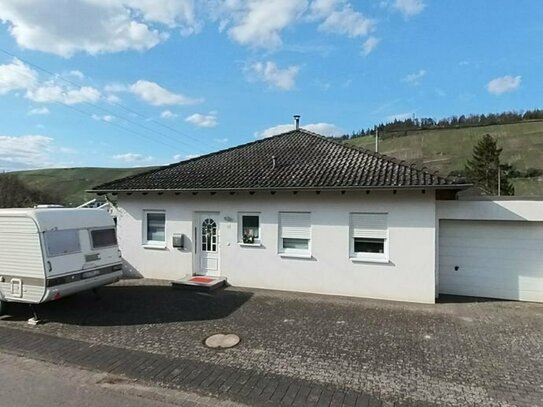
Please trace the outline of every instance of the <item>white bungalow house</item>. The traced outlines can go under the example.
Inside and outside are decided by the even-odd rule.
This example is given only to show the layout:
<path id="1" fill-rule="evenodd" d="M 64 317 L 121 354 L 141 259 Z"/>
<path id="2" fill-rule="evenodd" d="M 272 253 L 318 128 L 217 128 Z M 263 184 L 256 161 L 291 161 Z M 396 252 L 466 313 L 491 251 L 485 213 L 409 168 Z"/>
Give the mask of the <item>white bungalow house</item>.
<path id="1" fill-rule="evenodd" d="M 520 206 L 514 203 L 455 201 L 456 193 L 467 186 L 385 156 L 336 142 L 302 129 L 292 131 L 101 185 L 93 189 L 94 193 L 118 195 L 118 237 L 123 257 L 132 273 L 150 278 L 176 280 L 188 275 L 224 276 L 234 286 L 262 288 L 429 303 L 433 303 L 440 292 L 445 293 L 543 301 L 543 256 L 539 246 L 543 241 L 543 212 L 539 201 Z M 530 241 L 520 248 L 517 237 L 523 234 L 530 220 Z M 514 237 L 499 240 L 500 235 Z"/>

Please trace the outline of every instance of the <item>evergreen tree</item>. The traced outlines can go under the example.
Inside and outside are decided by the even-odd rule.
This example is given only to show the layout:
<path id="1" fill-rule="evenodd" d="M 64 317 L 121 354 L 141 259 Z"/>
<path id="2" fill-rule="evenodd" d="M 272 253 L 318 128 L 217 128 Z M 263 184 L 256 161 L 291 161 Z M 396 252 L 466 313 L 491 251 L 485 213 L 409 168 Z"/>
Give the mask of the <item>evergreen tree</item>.
<path id="1" fill-rule="evenodd" d="M 500 195 L 514 195 L 514 188 L 510 182 L 510 165 L 500 163 L 500 155 L 503 148 L 498 148 L 496 140 L 487 133 L 474 147 L 472 160 L 468 160 L 465 167 L 465 172 L 468 178 L 472 182 L 483 190 L 486 194 L 493 195 L 498 195 L 498 166 L 500 169 L 499 177 L 500 189 Z"/>

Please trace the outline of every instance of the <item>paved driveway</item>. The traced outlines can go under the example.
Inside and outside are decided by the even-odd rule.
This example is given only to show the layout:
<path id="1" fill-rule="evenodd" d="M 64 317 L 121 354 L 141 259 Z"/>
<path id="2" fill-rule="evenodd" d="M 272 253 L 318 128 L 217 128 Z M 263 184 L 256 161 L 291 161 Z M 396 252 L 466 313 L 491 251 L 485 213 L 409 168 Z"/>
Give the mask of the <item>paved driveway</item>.
<path id="1" fill-rule="evenodd" d="M 347 390 L 362 391 L 386 401 L 415 405 L 486 406 L 543 406 L 543 305 L 502 301 L 460 301 L 450 298 L 434 306 L 237 288 L 233 287 L 209 295 L 171 289 L 165 282 L 145 280 L 128 281 L 102 289 L 99 301 L 89 292 L 39 307 L 39 313 L 49 322 L 34 328 L 26 324 L 27 312 L 25 307 L 18 305 L 11 308 L 12 316 L 0 320 L 0 325 L 90 342 L 203 361 L 217 365 L 296 378 Z M 227 351 L 213 351 L 204 347 L 202 342 L 208 335 L 219 332 L 236 333 L 243 339 L 240 345 Z"/>

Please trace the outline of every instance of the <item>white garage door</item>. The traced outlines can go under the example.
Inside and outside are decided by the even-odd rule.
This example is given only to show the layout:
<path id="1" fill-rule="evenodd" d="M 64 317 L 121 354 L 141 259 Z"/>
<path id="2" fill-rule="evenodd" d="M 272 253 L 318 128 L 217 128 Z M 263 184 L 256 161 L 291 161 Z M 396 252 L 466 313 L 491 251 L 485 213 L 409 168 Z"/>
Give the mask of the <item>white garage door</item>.
<path id="1" fill-rule="evenodd" d="M 439 293 L 472 296 L 543 302 L 543 222 L 469 221 L 450 221 L 442 220 L 440 224 L 439 241 Z"/>

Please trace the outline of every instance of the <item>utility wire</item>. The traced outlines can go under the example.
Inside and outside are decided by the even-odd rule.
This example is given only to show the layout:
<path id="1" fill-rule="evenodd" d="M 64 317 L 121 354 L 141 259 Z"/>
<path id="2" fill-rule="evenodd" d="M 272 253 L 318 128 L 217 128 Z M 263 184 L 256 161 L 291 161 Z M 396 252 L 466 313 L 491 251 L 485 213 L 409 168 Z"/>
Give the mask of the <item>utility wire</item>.
<path id="1" fill-rule="evenodd" d="M 106 121 L 102 119 L 101 121 L 105 123 L 113 126 L 125 131 L 136 135 L 144 139 L 149 140 L 149 137 L 145 134 L 138 132 L 113 122 Z M 64 103 L 56 101 L 57 104 L 75 111 L 81 114 L 92 118 L 92 115 L 85 111 L 74 106 Z M 163 145 L 170 148 L 177 149 L 177 147 L 159 140 L 153 139 L 152 141 Z"/>
<path id="2" fill-rule="evenodd" d="M 216 147 L 197 138 L 183 133 L 172 127 L 159 122 L 135 110 L 117 102 L 112 102 L 112 104 L 117 106 L 148 121 L 161 126 L 182 136 L 193 140 L 199 144 L 197 145 L 204 144 L 213 149 L 217 148 Z M 122 119 L 136 126 L 138 126 L 176 142 L 183 144 L 193 149 L 194 146 L 165 134 L 122 116 L 117 113 L 91 102 L 85 101 L 84 103 L 96 108 L 115 117 Z M 83 87 L 81 84 L 66 78 L 43 67 L 20 57 L 0 47 L 0 52 L 17 59 L 34 68 L 50 75 L 74 86 L 80 89 Z M 200 147 L 196 147 L 200 152 L 204 151 Z M 111 122 L 103 121 L 106 123 L 111 124 Z M 69 106 L 62 103 L 62 105 Z"/>

